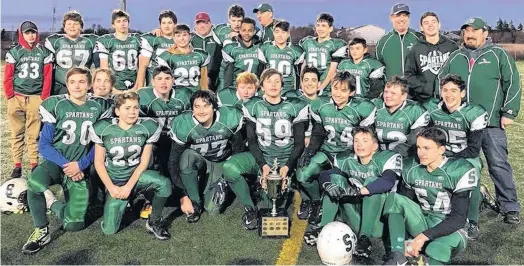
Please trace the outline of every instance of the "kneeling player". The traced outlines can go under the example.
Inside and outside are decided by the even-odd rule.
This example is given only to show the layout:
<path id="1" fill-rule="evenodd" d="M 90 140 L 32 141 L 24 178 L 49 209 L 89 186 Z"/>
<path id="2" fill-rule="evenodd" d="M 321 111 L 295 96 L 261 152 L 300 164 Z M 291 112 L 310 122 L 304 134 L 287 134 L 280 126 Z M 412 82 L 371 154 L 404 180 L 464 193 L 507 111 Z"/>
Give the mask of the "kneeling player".
<path id="1" fill-rule="evenodd" d="M 152 151 L 152 144 L 158 140 L 161 132 L 161 126 L 151 118 L 139 119 L 139 109 L 138 94 L 131 92 L 124 92 L 115 97 L 115 113 L 118 118 L 101 120 L 95 124 L 90 136 L 96 144 L 94 164 L 100 178 L 106 187 L 107 191 L 103 220 L 101 225 L 104 234 L 115 234 L 119 229 L 129 198 L 140 191 L 153 190 L 155 194 L 152 203 L 152 212 L 146 223 L 147 230 L 152 233 L 160 240 L 166 240 L 170 238 L 170 234 L 161 226 L 161 216 L 162 210 L 172 191 L 170 180 L 153 170 L 147 170 Z"/>
<path id="2" fill-rule="evenodd" d="M 441 80 L 440 87 L 440 95 L 443 100 L 439 103 L 432 101 L 427 102 L 426 107 L 430 112 L 431 124 L 444 130 L 447 136 L 446 151 L 446 156 L 453 157 L 464 158 L 474 165 L 480 174 L 482 166 L 480 158 L 480 152 L 482 143 L 483 129 L 488 125 L 488 114 L 482 106 L 469 103 L 465 101 L 466 90 L 465 92 L 466 83 L 459 76 L 451 74 L 446 76 Z M 480 235 L 480 231 L 478 226 L 479 212 L 479 207 L 481 203 L 480 180 L 472 193 L 470 201 L 470 207 L 468 215 L 468 238 L 473 239 L 477 239 Z"/>
<path id="3" fill-rule="evenodd" d="M 278 159 L 279 173 L 283 178 L 287 178 L 294 170 L 298 159 L 304 148 L 304 136 L 308 121 L 308 107 L 306 103 L 296 98 L 282 98 L 281 94 L 283 81 L 282 76 L 277 70 L 269 69 L 264 71 L 261 77 L 262 88 L 264 92 L 264 97 L 254 97 L 244 104 L 243 109 L 246 120 L 246 129 L 250 152 L 239 153 L 231 157 L 224 165 L 224 177 L 239 201 L 244 205 L 245 214 L 242 219 L 244 228 L 249 230 L 256 229 L 258 224 L 258 218 L 257 209 L 251 197 L 249 187 L 245 178 L 251 178 L 261 174 L 263 180 L 269 174 L 275 158 Z"/>
<path id="4" fill-rule="evenodd" d="M 43 194 L 49 187 L 55 184 L 61 184 L 68 195 L 65 202 L 58 201 L 54 198 L 48 202 L 48 206 L 63 222 L 63 228 L 68 231 L 77 231 L 83 229 L 89 196 L 86 175 L 88 167 L 92 164 L 94 151 L 91 147 L 91 139 L 88 134 L 88 130 L 103 114 L 109 107 L 106 101 L 101 98 L 88 96 L 87 92 L 91 83 L 91 73 L 87 68 L 73 67 L 66 73 L 66 79 L 68 94 L 49 97 L 41 104 L 40 109 L 43 124 L 38 144 L 40 153 L 43 158 L 42 162 L 35 168 L 28 181 L 28 201 L 34 224 L 36 228 L 22 248 L 22 252 L 28 254 L 36 253 L 51 240 L 48 228 L 48 221 L 46 215 L 46 199 Z"/>
<path id="5" fill-rule="evenodd" d="M 236 81 L 236 90 L 234 87 L 230 88 L 226 88 L 222 90 L 220 90 L 217 94 L 218 101 L 220 106 L 233 106 L 241 109 L 244 102 L 246 102 L 256 94 L 259 82 L 257 77 L 255 74 L 248 72 L 242 72 L 237 76 Z"/>
<path id="6" fill-rule="evenodd" d="M 238 108 L 226 106 L 219 108 L 215 94 L 207 90 L 195 92 L 191 99 L 192 112 L 185 112 L 178 116 L 172 121 L 170 134 L 173 140 L 169 161 L 170 170 L 173 180 L 177 180 L 179 175 L 187 194 L 193 205 L 193 212 L 186 215 L 188 223 L 193 223 L 199 220 L 202 210 L 202 206 L 211 214 L 219 213 L 226 196 L 226 184 L 222 177 L 224 163 L 233 153 L 232 146 L 240 135 L 236 133 L 242 128 L 243 120 L 242 112 Z M 204 202 L 201 198 L 200 182 L 205 182 L 204 197 Z M 208 173 L 207 178 L 204 176 Z"/>
<path id="7" fill-rule="evenodd" d="M 446 135 L 442 129 L 431 127 L 420 132 L 417 138 L 417 147 L 418 161 L 412 158 L 405 160 L 402 173 L 403 182 L 398 193 L 389 194 L 384 207 L 384 215 L 388 216 L 388 222 L 391 245 L 391 253 L 387 265 L 407 263 L 406 257 L 417 257 L 423 253 L 428 256 L 430 265 L 436 265 L 450 262 L 452 256 L 466 247 L 466 238 L 465 233 L 462 229 L 466 221 L 471 192 L 478 183 L 478 173 L 473 165 L 464 159 L 460 158 L 447 158 L 444 154 L 446 150 Z M 405 240 L 406 232 L 413 238 L 406 245 Z"/>
<path id="8" fill-rule="evenodd" d="M 335 163 L 336 169 L 321 174 L 320 182 L 325 191 L 323 202 L 323 213 L 320 228 L 310 227 L 305 236 L 306 242 L 311 244 L 315 242 L 321 227 L 333 221 L 337 213 L 359 236 L 356 249 L 356 256 L 369 257 L 371 249 L 370 237 L 382 237 L 383 223 L 379 221 L 387 194 L 395 185 L 399 178 L 402 167 L 402 156 L 396 152 L 379 150 L 379 143 L 375 133 L 371 127 L 358 127 L 353 130 L 354 153 L 350 152 L 338 154 Z"/>
<path id="9" fill-rule="evenodd" d="M 310 102 L 313 127 L 309 144 L 299 161 L 297 173 L 297 179 L 309 197 L 302 201 L 298 215 L 300 219 L 306 219 L 311 216 L 312 221 L 318 220 L 320 213 L 320 195 L 318 181 L 317 183 L 318 174 L 323 170 L 329 169 L 335 156 L 340 153 L 348 150 L 352 150 L 353 142 L 351 134 L 353 128 L 357 126 L 367 126 L 374 123 L 375 115 L 375 107 L 371 102 L 365 99 L 353 97 L 356 89 L 355 78 L 347 72 L 337 73 L 334 79 L 331 94 L 331 98 L 323 97 L 318 98 Z"/>

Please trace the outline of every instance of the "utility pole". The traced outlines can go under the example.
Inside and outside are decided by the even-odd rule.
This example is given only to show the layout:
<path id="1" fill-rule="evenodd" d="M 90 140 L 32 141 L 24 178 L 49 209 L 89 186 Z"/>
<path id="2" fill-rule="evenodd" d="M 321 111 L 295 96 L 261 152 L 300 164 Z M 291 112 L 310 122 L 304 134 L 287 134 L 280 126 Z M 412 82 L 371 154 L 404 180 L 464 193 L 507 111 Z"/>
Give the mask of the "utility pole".
<path id="1" fill-rule="evenodd" d="M 121 10 L 126 11 L 127 1 L 128 0 L 121 0 Z"/>
<path id="2" fill-rule="evenodd" d="M 53 11 L 52 24 L 51 32 L 55 32 L 56 28 L 55 30 L 56 22 L 56 7 L 53 7 Z"/>

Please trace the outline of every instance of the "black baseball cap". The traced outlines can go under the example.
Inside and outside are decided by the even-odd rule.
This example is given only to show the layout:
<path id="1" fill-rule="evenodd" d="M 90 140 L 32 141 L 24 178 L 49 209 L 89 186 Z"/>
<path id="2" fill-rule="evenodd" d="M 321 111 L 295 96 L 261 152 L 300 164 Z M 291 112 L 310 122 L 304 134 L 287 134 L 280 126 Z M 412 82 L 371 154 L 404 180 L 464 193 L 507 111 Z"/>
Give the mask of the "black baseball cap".
<path id="1" fill-rule="evenodd" d="M 38 29 L 35 23 L 31 21 L 24 21 L 21 25 L 21 31 L 24 33 L 28 31 L 33 31 L 38 32 Z"/>
<path id="2" fill-rule="evenodd" d="M 409 14 L 410 14 L 409 6 L 406 4 L 400 3 L 396 3 L 398 4 L 393 5 L 391 9 L 391 15 L 395 15 L 401 13 L 401 12 L 405 12 Z"/>

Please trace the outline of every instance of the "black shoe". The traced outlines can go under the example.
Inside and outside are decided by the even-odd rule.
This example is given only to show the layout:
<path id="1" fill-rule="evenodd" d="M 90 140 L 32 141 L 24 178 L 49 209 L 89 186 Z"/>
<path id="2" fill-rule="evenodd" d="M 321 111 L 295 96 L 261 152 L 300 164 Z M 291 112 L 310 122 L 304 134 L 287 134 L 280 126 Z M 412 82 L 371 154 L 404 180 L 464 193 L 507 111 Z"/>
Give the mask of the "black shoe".
<path id="1" fill-rule="evenodd" d="M 297 217 L 301 220 L 305 220 L 309 218 L 310 211 L 311 205 L 311 201 L 309 200 L 302 200 L 299 209 L 297 213 Z"/>
<path id="2" fill-rule="evenodd" d="M 10 176 L 10 178 L 21 178 L 22 176 L 22 169 L 19 167 L 15 167 L 15 169 L 14 167 Z"/>
<path id="3" fill-rule="evenodd" d="M 35 229 L 27 241 L 22 248 L 22 252 L 25 254 L 33 254 L 37 252 L 43 247 L 49 243 L 51 239 L 48 228 L 47 226 L 43 228 L 35 228 Z"/>
<path id="4" fill-rule="evenodd" d="M 510 224 L 519 224 L 520 222 L 520 213 L 517 211 L 510 211 L 506 213 L 505 212 L 504 222 Z"/>
<path id="5" fill-rule="evenodd" d="M 408 264 L 408 260 L 407 259 L 401 252 L 395 251 L 390 253 L 388 258 L 384 263 L 383 265 L 404 265 Z"/>
<path id="6" fill-rule="evenodd" d="M 162 240 L 167 240 L 171 238 L 171 236 L 169 232 L 163 227 L 161 221 L 154 223 L 149 219 L 148 219 L 146 223 L 146 229 L 156 237 L 157 239 Z"/>
<path id="7" fill-rule="evenodd" d="M 306 243 L 307 244 L 311 246 L 315 246 L 317 242 L 318 238 L 319 235 L 322 229 L 321 227 L 315 225 L 311 225 L 311 223 L 306 230 L 306 231 L 304 234 L 304 240 Z"/>
<path id="8" fill-rule="evenodd" d="M 477 240 L 480 236 L 481 233 L 478 225 L 474 222 L 469 222 L 467 226 L 467 238 L 470 240 Z"/>
<path id="9" fill-rule="evenodd" d="M 186 215 L 186 219 L 188 223 L 195 223 L 199 221 L 202 211 L 200 205 L 193 202 L 193 213 Z"/>
<path id="10" fill-rule="evenodd" d="M 242 218 L 242 224 L 245 230 L 253 230 L 258 228 L 258 214 L 256 210 L 251 207 L 247 206 L 244 207 L 245 212 Z"/>
<path id="11" fill-rule="evenodd" d="M 310 224 L 317 225 L 321 222 L 322 210 L 322 202 L 319 200 L 314 200 L 316 201 L 312 201 L 311 205 L 309 218 L 308 223 Z"/>
<path id="12" fill-rule="evenodd" d="M 359 238 L 356 245 L 356 255 L 360 257 L 368 258 L 369 257 L 371 253 L 371 249 L 372 245 L 370 240 L 367 236 L 363 235 L 359 237 Z"/>

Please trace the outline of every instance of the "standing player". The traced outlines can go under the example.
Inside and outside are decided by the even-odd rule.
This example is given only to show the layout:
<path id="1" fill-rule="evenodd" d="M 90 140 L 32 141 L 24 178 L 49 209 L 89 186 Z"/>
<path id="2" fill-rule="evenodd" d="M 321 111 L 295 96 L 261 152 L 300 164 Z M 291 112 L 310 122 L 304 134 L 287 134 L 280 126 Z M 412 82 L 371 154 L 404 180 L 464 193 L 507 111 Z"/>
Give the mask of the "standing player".
<path id="1" fill-rule="evenodd" d="M 224 177 L 239 200 L 244 206 L 245 213 L 242 218 L 243 227 L 249 230 L 256 229 L 258 224 L 258 213 L 250 194 L 250 190 L 246 179 L 249 178 L 250 183 L 256 182 L 256 176 L 261 174 L 263 181 L 270 172 L 274 159 L 278 159 L 279 175 L 286 179 L 294 172 L 297 161 L 304 149 L 304 133 L 307 127 L 308 115 L 308 107 L 306 103 L 296 98 L 285 99 L 281 97 L 283 79 L 281 74 L 272 68 L 264 71 L 261 77 L 261 81 L 264 97 L 252 97 L 243 107 L 244 115 L 247 119 L 246 129 L 250 152 L 240 153 L 232 156 L 224 165 Z"/>
<path id="2" fill-rule="evenodd" d="M 301 48 L 287 41 L 290 35 L 289 32 L 290 24 L 286 21 L 280 21 L 275 24 L 273 31 L 274 37 L 274 41 L 265 43 L 260 46 L 260 53 L 259 57 L 262 62 L 266 64 L 266 68 L 271 68 L 276 70 L 283 75 L 284 83 L 282 93 L 283 96 L 298 96 L 297 89 L 297 66 L 303 62 L 303 52 Z"/>
<path id="3" fill-rule="evenodd" d="M 39 36 L 36 24 L 30 21 L 24 21 L 20 26 L 18 33 L 18 44 L 7 51 L 4 69 L 5 73 L 3 82 L 5 95 L 7 99 L 7 113 L 11 128 L 11 148 L 14 166 L 10 178 L 20 178 L 22 175 L 22 161 L 25 145 L 27 148 L 27 154 L 31 165 L 30 170 L 38 165 L 38 157 L 37 140 L 41 124 L 38 109 L 40 105 L 50 94 L 52 82 L 52 67 L 53 55 L 39 43 Z"/>
<path id="4" fill-rule="evenodd" d="M 222 46 L 226 40 L 232 40 L 232 38 L 238 36 L 241 28 L 241 24 L 245 16 L 245 11 L 241 6 L 237 5 L 231 5 L 228 10 L 228 23 L 219 24 L 215 26 L 213 30 L 214 30 Z"/>
<path id="5" fill-rule="evenodd" d="M 203 209 L 212 214 L 219 214 L 226 195 L 226 183 L 222 177 L 224 163 L 233 153 L 233 144 L 240 135 L 238 133 L 242 127 L 243 121 L 242 111 L 237 108 L 228 106 L 219 107 L 215 94 L 210 91 L 198 91 L 191 98 L 192 112 L 185 112 L 174 119 L 171 126 L 170 134 L 173 140 L 172 149 L 169 157 L 172 179 L 177 179 L 178 174 L 193 205 L 193 212 L 187 214 L 186 218 L 189 223 L 194 223 L 198 221 Z M 206 187 L 201 192 L 198 187 Z M 201 199 L 200 194 L 204 194 L 204 200 Z M 199 177 L 199 173 L 205 175 Z"/>
<path id="6" fill-rule="evenodd" d="M 317 68 L 321 74 L 321 83 L 318 89 L 321 95 L 325 94 L 329 94 L 331 81 L 336 73 L 337 66 L 337 62 L 332 61 L 333 54 L 342 47 L 346 45 L 346 42 L 340 39 L 331 38 L 330 35 L 333 30 L 334 19 L 330 14 L 322 13 L 317 17 L 315 30 L 317 37 L 310 36 L 300 40 L 299 45 L 304 51 L 304 56 L 305 64 L 303 64 L 303 68 L 307 65 Z"/>
<path id="7" fill-rule="evenodd" d="M 103 112 L 108 108 L 106 100 L 96 97 L 89 97 L 87 93 L 91 82 L 91 75 L 88 69 L 75 67 L 67 71 L 66 78 L 69 93 L 65 95 L 59 95 L 48 98 L 41 104 L 40 111 L 43 125 L 39 140 L 39 151 L 44 159 L 34 170 L 28 180 L 27 198 L 34 224 L 36 228 L 22 248 L 22 252 L 26 254 L 34 254 L 51 241 L 46 211 L 49 207 L 63 223 L 63 228 L 68 231 L 77 231 L 83 229 L 85 216 L 87 210 L 89 195 L 85 172 L 93 161 L 94 149 L 90 147 L 91 141 L 88 131 L 92 124 L 103 117 Z M 46 203 L 44 192 L 53 184 L 60 184 L 69 192 L 65 202 L 57 201 L 54 197 Z"/>
<path id="8" fill-rule="evenodd" d="M 429 257 L 429 265 L 439 265 L 451 262 L 451 256 L 466 248 L 466 238 L 462 229 L 466 221 L 471 192 L 477 184 L 479 174 L 471 163 L 461 158 L 447 158 L 444 154 L 446 150 L 446 136 L 444 131 L 438 128 L 430 127 L 420 132 L 417 138 L 417 148 L 418 160 L 411 158 L 405 160 L 403 167 L 402 184 L 398 193 L 389 193 L 384 208 L 384 215 L 388 217 L 389 237 L 392 251 L 386 265 L 400 265 L 405 264 L 407 260 L 405 256 L 417 258 L 422 254 L 422 249 L 425 245 L 424 254 Z M 406 233 L 413 238 L 406 243 Z"/>
<path id="9" fill-rule="evenodd" d="M 91 137 L 96 144 L 95 148 L 94 165 L 100 178 L 107 189 L 102 226 L 103 234 L 114 234 L 118 231 L 130 197 L 141 191 L 153 190 L 155 194 L 152 203 L 152 212 L 146 224 L 146 229 L 153 234 L 158 240 L 166 240 L 170 238 L 168 231 L 162 227 L 161 222 L 162 210 L 172 190 L 170 180 L 155 171 L 147 170 L 152 150 L 152 143 L 156 142 L 160 136 L 161 128 L 158 123 L 150 119 L 139 119 L 139 110 L 138 95 L 134 92 L 125 92 L 115 97 L 115 113 L 118 118 L 101 120 L 96 123 L 91 131 Z"/>
<path id="10" fill-rule="evenodd" d="M 408 93 L 407 80 L 401 77 L 393 76 L 387 82 L 384 89 L 383 97 L 373 100 L 377 110 L 375 122 L 375 127 L 381 149 L 384 150 L 391 150 L 400 154 L 405 157 L 414 155 L 417 134 L 429 123 L 429 114 L 421 105 L 413 101 L 407 99 Z"/>
<path id="11" fill-rule="evenodd" d="M 384 225 L 380 220 L 384 203 L 389 191 L 394 187 L 400 176 L 402 168 L 402 156 L 396 152 L 379 150 L 378 138 L 371 127 L 357 127 L 353 131 L 354 152 L 345 152 L 338 155 L 335 161 L 336 171 L 322 172 L 320 180 L 321 186 L 326 191 L 323 200 L 323 210 L 322 219 L 319 227 L 311 226 L 305 236 L 306 243 L 315 244 L 318 234 L 323 226 L 335 220 L 337 213 L 359 235 L 356 248 L 356 256 L 369 257 L 371 250 L 371 237 L 381 237 Z"/>
<path id="12" fill-rule="evenodd" d="M 100 61 L 100 68 L 106 68 L 110 69 L 115 73 L 116 79 L 114 86 L 115 90 L 111 93 L 117 94 L 130 89 L 137 89 L 136 85 L 138 61 L 138 54 L 140 50 L 140 38 L 134 34 L 129 34 L 129 26 L 130 18 L 129 14 L 122 10 L 113 10 L 111 19 L 112 26 L 115 30 L 115 34 L 107 34 L 101 37 L 99 37 L 96 44 L 95 53 L 99 53 Z"/>
<path id="13" fill-rule="evenodd" d="M 53 89 L 51 95 L 65 94 L 68 93 L 66 85 L 66 74 L 69 69 L 73 67 L 85 67 L 90 68 L 93 62 L 93 53 L 96 43 L 97 36 L 92 34 L 87 34 L 81 35 L 84 24 L 81 14 L 73 10 L 67 12 L 64 14 L 62 24 L 65 34 L 54 34 L 46 38 L 45 45 L 46 48 L 53 53 L 55 58 L 54 81 Z"/>
<path id="14" fill-rule="evenodd" d="M 196 49 L 193 48 L 190 43 L 190 30 L 188 26 L 184 24 L 180 24 L 175 27 L 174 37 L 175 45 L 167 50 L 158 55 L 157 60 L 158 65 L 162 65 L 170 67 L 172 71 L 174 80 L 174 86 L 176 89 L 181 88 L 189 88 L 193 93 L 201 89 L 208 89 L 208 73 L 207 66 L 210 61 L 210 56 L 205 51 Z"/>
<path id="15" fill-rule="evenodd" d="M 194 31 L 191 35 L 191 46 L 194 48 L 205 51 L 210 57 L 210 61 L 207 67 L 209 80 L 208 85 L 210 90 L 216 91 L 216 87 L 220 64 L 222 60 L 221 51 L 221 43 L 213 28 L 209 14 L 204 12 L 200 12 L 196 15 L 195 22 L 195 26 Z"/>
<path id="16" fill-rule="evenodd" d="M 434 101 L 426 103 L 426 108 L 430 111 L 431 125 L 443 129 L 446 133 L 446 156 L 453 157 L 463 158 L 470 162 L 476 169 L 479 174 L 482 167 L 482 163 L 480 159 L 480 152 L 482 144 L 483 132 L 487 125 L 488 121 L 488 114 L 482 106 L 465 102 L 466 86 L 465 82 L 457 75 L 449 74 L 441 79 L 441 84 L 440 95 L 442 100 L 439 104 Z M 480 183 L 480 175 L 478 175 L 479 181 L 472 193 L 470 201 L 470 207 L 468 215 L 468 238 L 472 239 L 476 239 L 480 236 L 479 223 L 479 207 L 481 202 Z"/>
<path id="17" fill-rule="evenodd" d="M 354 127 L 359 126 L 368 126 L 373 124 L 375 120 L 375 113 L 376 109 L 372 103 L 366 99 L 354 97 L 356 90 L 355 78 L 350 74 L 346 72 L 336 74 L 333 82 L 331 98 L 322 97 L 315 100 L 310 103 L 313 127 L 309 144 L 299 161 L 297 172 L 297 179 L 304 191 L 308 194 L 310 201 L 302 202 L 300 212 L 304 215 L 299 218 L 305 219 L 309 217 L 313 220 L 318 219 L 320 214 L 321 200 L 318 181 L 318 175 L 322 170 L 326 170 L 331 167 L 334 159 L 339 153 L 353 149 L 353 142 L 351 133 Z"/>
<path id="18" fill-rule="evenodd" d="M 243 72 L 238 75 L 236 79 L 236 83 L 237 85 L 236 89 L 231 88 L 227 88 L 218 92 L 217 99 L 218 97 L 218 104 L 221 106 L 233 106 L 242 109 L 242 104 L 246 102 L 256 94 L 258 86 L 259 81 L 255 74 L 248 72 Z"/>
<path id="19" fill-rule="evenodd" d="M 239 73 L 246 72 L 251 72 L 258 76 L 265 65 L 260 60 L 258 51 L 259 45 L 254 44 L 255 22 L 252 18 L 244 18 L 241 25 L 240 39 L 237 37 L 237 42 L 225 42 L 222 50 L 223 60 L 226 65 L 224 70 L 224 74 L 222 84 L 223 87 L 219 89 L 235 86 L 235 78 Z"/>
<path id="20" fill-rule="evenodd" d="M 339 49 L 334 55 L 334 61 L 338 60 L 337 72 L 348 72 L 355 76 L 357 88 L 356 91 L 356 96 L 365 97 L 368 99 L 373 99 L 379 97 L 383 90 L 384 86 L 384 66 L 377 60 L 371 57 L 371 56 L 367 51 L 367 47 L 366 40 L 362 38 L 353 38 L 349 43 L 347 47 L 345 46 Z"/>
<path id="21" fill-rule="evenodd" d="M 146 33 L 141 36 L 141 47 L 139 59 L 139 66 L 137 76 L 137 83 L 136 88 L 141 88 L 148 85 L 153 81 L 151 76 L 153 71 L 157 65 L 156 58 L 157 56 L 169 48 L 174 45 L 174 32 L 177 22 L 177 18 L 174 12 L 170 10 L 165 10 L 160 12 L 159 19 L 161 37 L 151 33 Z"/>

